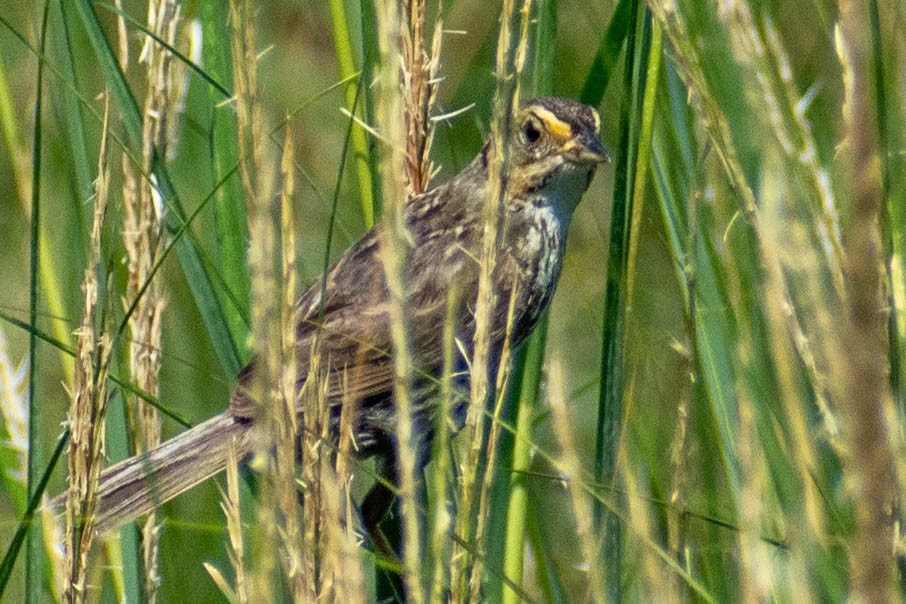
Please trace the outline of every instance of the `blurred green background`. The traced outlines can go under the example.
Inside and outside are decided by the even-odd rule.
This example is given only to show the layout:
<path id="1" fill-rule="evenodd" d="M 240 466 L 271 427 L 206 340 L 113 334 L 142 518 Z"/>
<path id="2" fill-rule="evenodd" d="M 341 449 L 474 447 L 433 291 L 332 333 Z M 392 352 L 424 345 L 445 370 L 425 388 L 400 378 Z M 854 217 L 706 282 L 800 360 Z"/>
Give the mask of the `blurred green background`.
<path id="1" fill-rule="evenodd" d="M 604 542 L 597 570 L 609 576 L 609 595 L 633 601 L 771 599 L 780 601 L 837 600 L 849 593 L 852 569 L 858 569 L 852 481 L 843 461 L 859 444 L 845 431 L 848 400 L 837 387 L 845 375 L 845 296 L 838 290 L 842 261 L 828 242 L 849 227 L 851 180 L 844 101 L 847 70 L 834 37 L 840 10 L 834 2 L 640 3 L 541 1 L 556 16 L 551 54 L 531 59 L 524 95 L 534 95 L 531 82 L 549 80 L 538 93 L 592 99 L 602 115 L 602 138 L 618 160 L 600 171 L 572 223 L 563 275 L 550 311 L 545 367 L 558 362 L 583 476 L 570 476 L 538 454 L 530 481 L 530 531 L 544 548 L 529 555 L 527 589 L 541 600 L 580 601 L 587 597 L 589 566 L 583 556 L 566 481 L 576 480 L 619 512 L 622 540 Z M 50 254 L 40 260 L 54 269 L 64 315 L 56 316 L 39 295 L 38 330 L 71 335 L 81 317 L 81 295 L 105 88 L 110 84 L 76 10 L 66 2 L 50 2 L 41 131 L 41 219 Z M 308 285 L 321 273 L 331 205 L 348 124 L 334 43 L 328 2 L 256 2 L 261 100 L 268 128 L 276 128 L 293 111 L 297 166 L 296 203 L 300 279 Z M 890 392 L 881 395 L 890 423 L 887 448 L 892 466 L 904 466 L 900 361 L 904 340 L 903 236 L 906 229 L 902 98 L 906 98 L 902 1 L 860 4 L 870 43 L 870 112 L 860 117 L 877 130 L 885 307 L 892 334 L 877 360 L 891 376 Z M 38 60 L 35 55 L 43 5 L 9 2 L 0 5 L 0 117 L 4 134 L 0 149 L 0 312 L 28 323 L 30 196 Z M 485 1 L 444 1 L 441 81 L 435 115 L 472 107 L 437 126 L 432 154 L 441 183 L 472 159 L 488 132 L 499 9 Z M 234 377 L 224 370 L 175 253 L 158 274 L 166 292 L 160 401 L 196 423 L 225 408 Z M 201 563 L 228 569 L 218 488 L 208 483 L 168 504 L 164 513 L 161 601 L 211 601 L 220 596 Z M 166 163 L 187 213 L 207 199 L 216 183 L 214 123 L 230 120 L 231 106 L 208 83 L 187 69 L 184 108 Z M 48 455 L 69 406 L 64 357 L 51 345 L 39 344 L 37 391 Z M 616 441 L 603 444 L 616 452 L 617 483 L 594 484 L 602 375 L 617 378 Z M 355 170 L 348 161 L 339 190 L 333 258 L 365 232 Z M 104 258 L 115 292 L 124 292 L 122 216 L 114 184 Z M 212 202 L 203 209 L 191 227 L 213 272 L 222 248 Z M 226 2 L 184 2 L 185 24 L 207 19 L 208 30 L 228 35 Z M 533 439 L 539 451 L 556 454 L 562 445 L 543 401 L 537 411 Z M 20 367 L 28 355 L 28 334 L 3 320 L 7 367 Z M 23 501 L 0 495 L 0 543 L 8 542 L 16 528 Z M 361 64 L 360 2 L 345 2 L 357 63 Z M 91 4 L 109 40 L 116 40 L 115 12 L 100 2 Z M 616 324 L 618 357 L 602 357 L 602 333 Z M 613 204 L 623 208 L 626 239 L 611 242 Z M 136 98 L 143 98 L 143 78 L 134 65 L 127 78 Z M 625 24 L 616 41 L 604 37 L 616 11 Z M 128 45 L 136 58 L 145 35 L 131 26 Z M 129 1 L 123 10 L 144 23 L 145 3 Z M 207 36 L 205 45 L 228 56 L 230 41 Z M 605 291 L 609 286 L 619 302 L 605 320 Z M 24 584 L 20 565 L 10 588 L 14 600 Z M 4 471 L 17 472 L 15 458 L 3 450 Z M 49 491 L 60 492 L 65 472 L 58 468 Z M 629 259 L 608 274 L 615 249 Z M 549 574 L 555 587 L 537 587 L 533 577 Z M 828 417 L 843 418 L 844 433 L 830 430 Z M 903 536 L 892 530 L 893 551 L 901 553 Z M 180 49 L 192 57 L 187 27 Z M 268 154 L 279 157 L 278 143 L 269 141 Z M 181 429 L 167 419 L 165 434 Z M 118 293 L 113 314 L 123 316 Z M 899 478 L 890 491 L 903 493 Z"/>

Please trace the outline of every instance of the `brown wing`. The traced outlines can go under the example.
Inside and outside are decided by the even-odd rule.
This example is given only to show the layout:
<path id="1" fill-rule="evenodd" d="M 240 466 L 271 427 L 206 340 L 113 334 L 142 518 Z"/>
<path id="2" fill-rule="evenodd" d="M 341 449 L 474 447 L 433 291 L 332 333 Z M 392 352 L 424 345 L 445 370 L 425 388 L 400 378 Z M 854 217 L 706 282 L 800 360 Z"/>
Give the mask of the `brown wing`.
<path id="1" fill-rule="evenodd" d="M 327 369 L 332 374 L 329 397 L 334 400 L 342 397 L 341 382 L 347 383 L 349 395 L 359 396 L 377 393 L 392 386 L 392 369 L 387 322 L 379 311 L 387 294 L 382 268 L 378 261 L 377 233 L 373 230 L 345 252 L 327 274 L 326 293 L 322 309 L 321 280 L 317 281 L 297 302 L 296 357 L 300 383 L 307 379 L 313 352 L 319 355 L 321 369 Z M 239 382 L 231 399 L 231 409 L 237 417 L 252 417 L 256 410 L 248 391 L 253 378 L 256 363 L 254 358 L 239 375 Z"/>
<path id="2" fill-rule="evenodd" d="M 298 302 L 297 355 L 300 386 L 308 376 L 313 351 L 319 355 L 319 368 L 329 374 L 328 400 L 331 405 L 345 401 L 391 395 L 394 377 L 389 311 L 389 299 L 380 252 L 380 228 L 371 231 L 344 253 L 327 274 L 326 295 L 322 306 L 320 281 L 312 286 Z M 433 230 L 415 232 L 416 245 L 411 251 L 406 271 L 409 335 L 416 358 L 415 377 L 434 378 L 439 374 L 448 292 L 452 282 L 461 291 L 460 299 L 467 299 L 472 288 L 470 279 L 466 278 L 473 265 L 465 246 L 456 240 L 463 234 L 458 231 L 452 239 Z M 231 401 L 231 408 L 237 417 L 251 417 L 256 407 L 247 392 L 254 370 L 254 360 L 241 373 Z"/>

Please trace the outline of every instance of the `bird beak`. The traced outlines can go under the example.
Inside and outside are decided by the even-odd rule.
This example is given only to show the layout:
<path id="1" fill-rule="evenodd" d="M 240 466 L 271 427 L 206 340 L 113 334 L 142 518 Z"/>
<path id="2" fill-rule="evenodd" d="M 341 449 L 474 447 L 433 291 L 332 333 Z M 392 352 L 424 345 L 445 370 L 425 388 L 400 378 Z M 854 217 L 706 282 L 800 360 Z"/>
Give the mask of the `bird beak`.
<path id="1" fill-rule="evenodd" d="M 600 141 L 596 135 L 587 135 L 582 137 L 579 147 L 579 157 L 582 161 L 586 161 L 590 163 L 610 163 L 612 160 L 610 154 Z"/>
<path id="2" fill-rule="evenodd" d="M 590 164 L 607 163 L 611 163 L 611 155 L 601 142 L 596 133 L 590 132 L 586 132 L 570 140 L 561 150 L 570 153 L 574 162 Z"/>

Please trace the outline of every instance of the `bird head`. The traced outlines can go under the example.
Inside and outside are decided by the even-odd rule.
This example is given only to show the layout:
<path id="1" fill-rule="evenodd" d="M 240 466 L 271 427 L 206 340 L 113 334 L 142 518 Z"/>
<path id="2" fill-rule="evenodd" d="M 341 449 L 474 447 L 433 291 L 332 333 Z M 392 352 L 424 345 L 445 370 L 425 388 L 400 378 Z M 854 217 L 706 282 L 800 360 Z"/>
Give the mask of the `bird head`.
<path id="1" fill-rule="evenodd" d="M 592 107 L 565 98 L 549 97 L 534 99 L 523 103 L 517 112 L 513 122 L 514 130 L 511 134 L 511 159 L 516 166 L 532 163 L 544 163 L 590 165 L 609 162 L 611 157 L 599 139 L 600 119 L 598 112 Z"/>
<path id="2" fill-rule="evenodd" d="M 514 116 L 510 137 L 507 187 L 511 199 L 520 200 L 543 198 L 555 207 L 559 215 L 567 221 L 589 185 L 598 165 L 612 161 L 599 137 L 600 117 L 595 108 L 564 98 L 549 97 L 530 100 L 522 104 Z"/>

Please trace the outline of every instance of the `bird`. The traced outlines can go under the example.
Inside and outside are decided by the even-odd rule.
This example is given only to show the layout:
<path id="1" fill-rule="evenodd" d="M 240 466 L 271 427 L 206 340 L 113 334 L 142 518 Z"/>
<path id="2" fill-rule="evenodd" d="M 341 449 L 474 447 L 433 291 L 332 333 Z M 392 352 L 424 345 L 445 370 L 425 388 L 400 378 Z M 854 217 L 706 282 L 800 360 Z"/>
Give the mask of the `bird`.
<path id="1" fill-rule="evenodd" d="M 501 177 L 505 187 L 501 201 L 502 225 L 492 278 L 496 301 L 490 319 L 491 359 L 497 359 L 506 344 L 513 349 L 529 336 L 551 301 L 562 267 L 568 229 L 575 210 L 587 190 L 599 165 L 611 160 L 600 139 L 600 116 L 594 108 L 567 98 L 547 97 L 524 101 L 514 111 L 503 140 L 508 155 Z M 393 501 L 396 476 L 396 415 L 389 293 L 380 251 L 384 225 L 379 223 L 355 243 L 303 294 L 295 306 L 297 389 L 304 389 L 314 353 L 324 368 L 330 433 L 336 444 L 342 407 L 356 401 L 353 422 L 354 454 L 360 458 L 375 457 L 385 481 L 377 481 L 359 505 L 368 532 L 374 531 Z M 486 141 L 475 158 L 451 179 L 405 201 L 404 214 L 410 240 L 403 268 L 407 325 L 415 376 L 410 391 L 417 442 L 417 469 L 423 469 L 429 458 L 445 349 L 444 330 L 451 316 L 457 346 L 457 398 L 452 410 L 454 427 L 461 429 L 468 403 L 469 362 L 475 330 L 475 309 L 490 167 L 494 152 L 492 140 Z M 119 462 L 100 474 L 94 528 L 99 534 L 148 513 L 161 504 L 224 470 L 232 446 L 238 460 L 247 460 L 253 454 L 256 405 L 249 391 L 257 371 L 254 358 L 240 373 L 227 410 L 140 455 Z M 459 303 L 450 310 L 450 288 L 455 288 Z"/>

